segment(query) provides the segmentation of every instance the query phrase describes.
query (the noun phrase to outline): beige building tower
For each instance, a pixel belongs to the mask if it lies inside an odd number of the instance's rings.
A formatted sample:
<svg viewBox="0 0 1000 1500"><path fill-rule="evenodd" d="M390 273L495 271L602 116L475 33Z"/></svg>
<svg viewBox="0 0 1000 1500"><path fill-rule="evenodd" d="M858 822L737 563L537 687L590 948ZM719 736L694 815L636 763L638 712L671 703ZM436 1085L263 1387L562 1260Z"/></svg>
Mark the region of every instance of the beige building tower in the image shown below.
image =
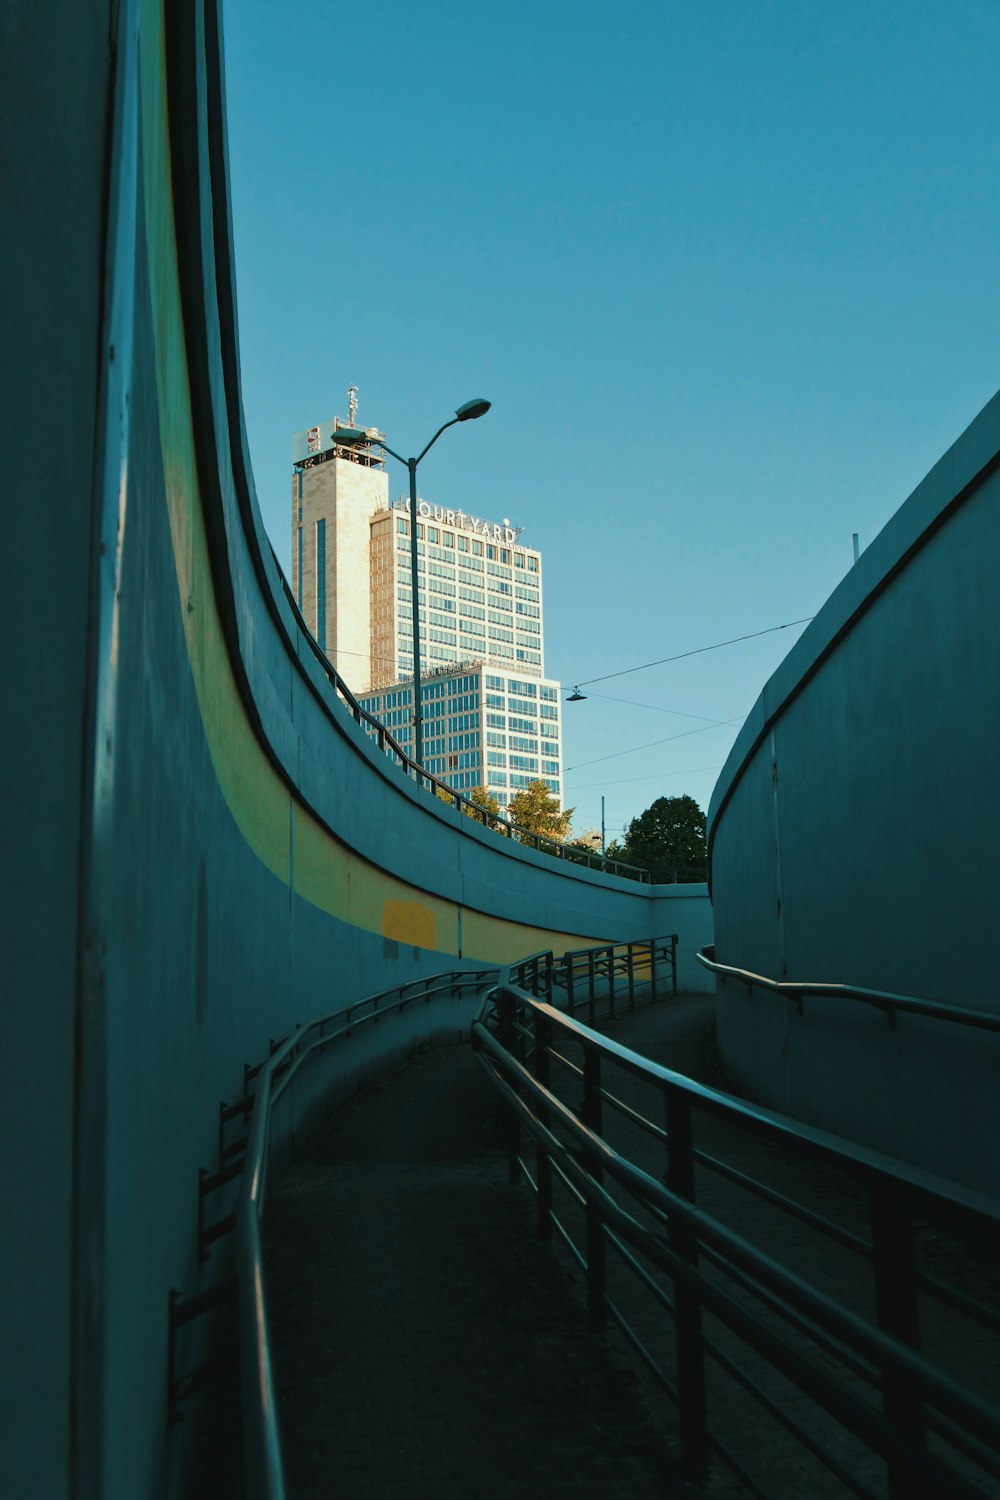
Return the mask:
<svg viewBox="0 0 1000 1500"><path fill-rule="evenodd" d="M561 685L545 677L541 552L522 543L521 528L427 502L418 496L416 513L424 766L461 792L483 785L505 808L511 797L539 778L562 801ZM358 430L356 388L350 387L347 423L338 418L294 435L293 444L292 527L292 589L306 625L361 704L388 728L406 753L413 754L413 604L409 498L389 499L382 432L365 427L366 441L336 441L340 428Z"/></svg>
<svg viewBox="0 0 1000 1500"><path fill-rule="evenodd" d="M293 437L292 520L292 590L306 624L342 678L355 693L365 693L372 684L372 639L371 516L388 507L388 482L378 429L368 428L369 444L337 444L336 430L356 423L356 389L349 392L349 421L336 418Z"/></svg>

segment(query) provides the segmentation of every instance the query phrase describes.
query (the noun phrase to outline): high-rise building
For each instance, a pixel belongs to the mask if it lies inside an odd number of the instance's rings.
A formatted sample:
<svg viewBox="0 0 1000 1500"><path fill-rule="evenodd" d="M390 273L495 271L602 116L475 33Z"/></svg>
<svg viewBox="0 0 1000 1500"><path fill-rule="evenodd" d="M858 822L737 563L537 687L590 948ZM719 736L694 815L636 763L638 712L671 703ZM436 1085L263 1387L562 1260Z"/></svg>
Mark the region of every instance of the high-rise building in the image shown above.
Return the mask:
<svg viewBox="0 0 1000 1500"><path fill-rule="evenodd" d="M549 680L521 676L480 660L421 674L424 768L466 794L475 786L484 786L504 810L511 797L541 779L562 804L560 684ZM361 697L362 706L390 729L404 751L413 754L413 680L399 682Z"/></svg>
<svg viewBox="0 0 1000 1500"><path fill-rule="evenodd" d="M541 778L562 801L559 684L545 678L541 554L521 542L521 530L505 518L500 524L418 499L416 519L420 602L421 678L425 768L461 791L484 784L504 807L514 792ZM355 391L351 390L349 423L336 419L293 438L292 535L292 587L301 612L323 650L366 709L387 725L405 750L412 751L413 616L409 498L390 501L380 430L367 427L365 442L336 440L341 427L356 429Z"/></svg>
<svg viewBox="0 0 1000 1500"><path fill-rule="evenodd" d="M300 611L322 650L355 693L365 692L372 682L372 519L388 509L388 478L377 429L368 429L370 442L361 446L335 442L336 428L346 425L335 419L294 436L292 492L292 589Z"/></svg>

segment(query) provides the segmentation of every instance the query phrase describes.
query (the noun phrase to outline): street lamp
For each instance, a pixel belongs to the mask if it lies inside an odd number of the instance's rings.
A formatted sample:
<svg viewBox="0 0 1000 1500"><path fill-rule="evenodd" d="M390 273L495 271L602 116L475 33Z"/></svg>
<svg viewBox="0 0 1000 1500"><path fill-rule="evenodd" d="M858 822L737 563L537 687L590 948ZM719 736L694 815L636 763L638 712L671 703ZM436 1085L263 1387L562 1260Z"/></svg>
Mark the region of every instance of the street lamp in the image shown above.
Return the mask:
<svg viewBox="0 0 1000 1500"><path fill-rule="evenodd" d="M440 427L417 457L404 458L389 447L382 439L378 439L379 445L396 460L406 465L409 473L410 509L411 579L413 617L414 759L418 767L422 765L422 712L420 698L420 654L418 572L416 468L446 428L458 423L480 418L491 408L491 402L479 397L461 405L456 411L454 417ZM351 427L339 427L333 435L336 442L352 442L371 441L370 435L362 429Z"/></svg>

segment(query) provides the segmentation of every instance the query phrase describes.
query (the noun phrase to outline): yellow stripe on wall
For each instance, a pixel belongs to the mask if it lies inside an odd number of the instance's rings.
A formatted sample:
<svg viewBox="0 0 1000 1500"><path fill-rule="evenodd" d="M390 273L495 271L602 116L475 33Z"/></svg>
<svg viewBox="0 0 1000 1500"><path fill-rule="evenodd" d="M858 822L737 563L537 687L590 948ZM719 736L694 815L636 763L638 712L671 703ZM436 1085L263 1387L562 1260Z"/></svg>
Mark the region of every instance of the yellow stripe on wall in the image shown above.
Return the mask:
<svg viewBox="0 0 1000 1500"><path fill-rule="evenodd" d="M220 791L247 845L270 872L313 906L356 927L423 949L501 965L547 947L557 951L607 940L601 935L567 934L515 923L469 910L416 888L370 863L335 837L289 790L265 752L246 713L237 686L216 605L196 466L187 357L176 246L170 160L162 5L146 0L141 24L141 98L144 204L162 463L182 623L206 743Z"/></svg>

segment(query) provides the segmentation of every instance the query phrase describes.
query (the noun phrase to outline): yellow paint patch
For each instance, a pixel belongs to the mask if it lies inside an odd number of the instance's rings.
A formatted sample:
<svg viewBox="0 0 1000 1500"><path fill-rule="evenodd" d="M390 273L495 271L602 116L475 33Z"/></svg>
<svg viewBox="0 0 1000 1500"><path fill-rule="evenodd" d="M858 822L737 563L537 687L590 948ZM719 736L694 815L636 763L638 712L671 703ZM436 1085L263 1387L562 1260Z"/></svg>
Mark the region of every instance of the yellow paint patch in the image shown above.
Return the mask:
<svg viewBox="0 0 1000 1500"><path fill-rule="evenodd" d="M312 905L332 915L346 919L350 902L350 853L344 846L330 837L328 830L304 807L292 802L294 861L293 887L296 893Z"/></svg>
<svg viewBox="0 0 1000 1500"><path fill-rule="evenodd" d="M606 935L584 935L550 930L499 919L466 907L463 912L463 956L469 959L499 965L511 964L540 951L550 950L561 956L564 952L609 941Z"/></svg>
<svg viewBox="0 0 1000 1500"><path fill-rule="evenodd" d="M384 902L382 914L382 936L407 944L433 950L437 948L435 912L421 902L388 899Z"/></svg>

